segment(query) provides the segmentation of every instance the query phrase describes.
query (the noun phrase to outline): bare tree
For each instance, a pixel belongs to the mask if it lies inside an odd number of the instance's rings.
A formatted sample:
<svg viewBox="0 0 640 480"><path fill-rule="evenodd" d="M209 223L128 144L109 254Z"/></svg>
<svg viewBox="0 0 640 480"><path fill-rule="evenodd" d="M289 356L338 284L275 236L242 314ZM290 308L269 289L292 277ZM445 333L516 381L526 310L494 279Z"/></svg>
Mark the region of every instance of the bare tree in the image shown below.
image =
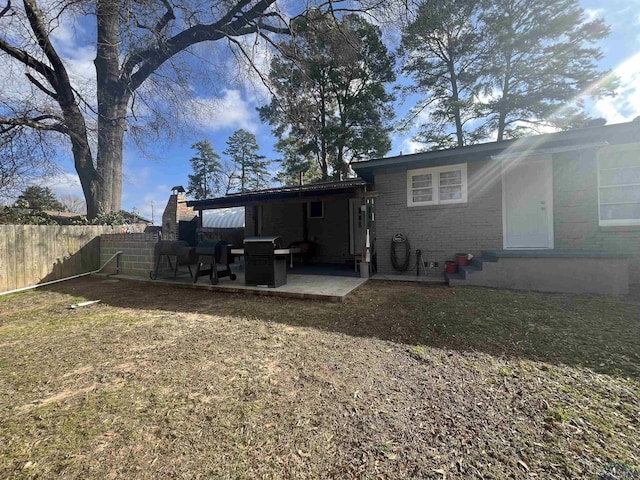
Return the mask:
<svg viewBox="0 0 640 480"><path fill-rule="evenodd" d="M146 2L126 0L67 0L38 4L38 0L22 0L22 6L14 6L11 0L6 0L6 6L0 8L0 61L7 64L10 72L23 74L28 84L26 95L0 96L0 135L9 134L16 129L28 128L66 139L71 148L75 166L86 200L88 216L93 219L100 210L111 211L121 209L123 144L127 128L137 129L135 111L145 111L144 104L136 110L142 99L162 95L167 85L181 78L192 64L185 55L199 55L197 45L205 42L222 47L219 51L249 63L250 68L258 69L252 61L252 50L256 44L275 45L277 36L289 33L289 20L303 14L311 6L318 6L336 13L342 8L368 10L385 4L380 0L349 1L345 0L296 2L287 5L296 11L281 12L278 7L279 0L223 0L204 4L194 0L153 0ZM90 39L95 45L95 79L90 86L75 78L69 62L61 53L55 39L56 28L69 19L87 23L94 21L95 37ZM163 111L150 113L151 121L160 121ZM158 82L160 89L147 88L150 82Z"/></svg>
<svg viewBox="0 0 640 480"><path fill-rule="evenodd" d="M58 197L58 199L65 208L67 212L82 214L86 213L85 209L86 207L85 201L81 197L74 195L70 194L66 194Z"/></svg>
<svg viewBox="0 0 640 480"><path fill-rule="evenodd" d="M55 174L57 170L54 160L51 155L49 149L45 148L42 139L42 132L22 129L14 129L0 136L0 200L8 201L13 198L36 178Z"/></svg>

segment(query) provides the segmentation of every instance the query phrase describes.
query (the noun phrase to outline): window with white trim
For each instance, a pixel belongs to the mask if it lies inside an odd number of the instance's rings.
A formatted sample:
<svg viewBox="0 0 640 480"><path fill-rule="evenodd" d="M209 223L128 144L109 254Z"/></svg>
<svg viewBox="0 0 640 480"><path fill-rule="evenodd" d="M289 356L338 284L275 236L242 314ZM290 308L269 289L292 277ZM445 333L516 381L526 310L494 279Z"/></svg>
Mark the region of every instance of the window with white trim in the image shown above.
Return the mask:
<svg viewBox="0 0 640 480"><path fill-rule="evenodd" d="M407 173L407 202L408 206L420 206L444 204L467 203L467 164L459 164L438 167L410 170Z"/></svg>
<svg viewBox="0 0 640 480"><path fill-rule="evenodd" d="M602 148L598 153L598 187L599 209L599 224L603 226L640 225L640 144L628 144Z"/></svg>

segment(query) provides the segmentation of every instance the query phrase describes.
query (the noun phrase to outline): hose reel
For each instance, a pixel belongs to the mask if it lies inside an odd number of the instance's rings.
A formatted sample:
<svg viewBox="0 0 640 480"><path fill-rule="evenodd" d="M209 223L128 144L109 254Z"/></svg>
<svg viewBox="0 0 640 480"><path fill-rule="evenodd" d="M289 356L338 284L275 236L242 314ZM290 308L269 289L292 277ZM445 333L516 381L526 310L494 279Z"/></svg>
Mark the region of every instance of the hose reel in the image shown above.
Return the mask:
<svg viewBox="0 0 640 480"><path fill-rule="evenodd" d="M392 237L390 257L393 268L398 271L405 271L409 269L411 251L410 244L406 236L399 232Z"/></svg>

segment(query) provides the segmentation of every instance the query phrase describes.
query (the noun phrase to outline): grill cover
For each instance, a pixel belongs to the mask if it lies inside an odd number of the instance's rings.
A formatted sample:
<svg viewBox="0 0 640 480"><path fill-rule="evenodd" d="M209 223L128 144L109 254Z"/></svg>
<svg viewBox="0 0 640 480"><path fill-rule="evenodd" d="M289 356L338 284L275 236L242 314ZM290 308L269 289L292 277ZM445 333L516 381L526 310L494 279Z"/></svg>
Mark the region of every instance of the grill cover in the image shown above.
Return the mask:
<svg viewBox="0 0 640 480"><path fill-rule="evenodd" d="M284 248L282 237L278 236L271 236L269 237L266 236L262 237L249 237L244 239L244 252L246 256L257 255L274 255L274 250Z"/></svg>
<svg viewBox="0 0 640 480"><path fill-rule="evenodd" d="M206 255L210 256L214 256L216 263L230 263L225 256L226 253L228 258L227 247L227 242L223 240L213 240L215 241L206 240L198 243L195 250L197 255L205 256Z"/></svg>

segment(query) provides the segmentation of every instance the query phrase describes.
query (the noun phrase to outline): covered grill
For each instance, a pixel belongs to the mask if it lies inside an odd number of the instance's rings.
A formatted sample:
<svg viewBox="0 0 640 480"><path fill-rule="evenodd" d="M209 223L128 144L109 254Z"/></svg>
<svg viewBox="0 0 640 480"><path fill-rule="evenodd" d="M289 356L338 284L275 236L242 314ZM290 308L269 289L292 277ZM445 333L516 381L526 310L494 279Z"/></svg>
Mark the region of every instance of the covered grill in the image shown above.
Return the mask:
<svg viewBox="0 0 640 480"><path fill-rule="evenodd" d="M260 286L277 287L286 284L286 265L287 261L286 254L279 254L275 251L283 249L283 243L282 238L278 236L272 237L249 237L244 239L245 277L245 284L251 286Z"/></svg>
<svg viewBox="0 0 640 480"><path fill-rule="evenodd" d="M193 283L197 283L199 277L207 275L209 276L211 284L217 284L220 277L228 277L232 280L236 280L236 275L231 272L229 258L230 256L227 241L201 241L195 249L197 268ZM222 270L218 270L218 265L222 266ZM202 268L200 267L208 265L208 268Z"/></svg>
<svg viewBox="0 0 640 480"><path fill-rule="evenodd" d="M195 248L191 246L185 241L177 240L178 241L164 240L159 240L154 247L155 269L148 274L152 280L157 279L162 257L166 257L170 269L172 269L174 278L178 275L178 269L179 265L188 265L189 276L193 276L191 269L190 264L195 262L196 257ZM172 258L175 263L175 266L172 262Z"/></svg>

